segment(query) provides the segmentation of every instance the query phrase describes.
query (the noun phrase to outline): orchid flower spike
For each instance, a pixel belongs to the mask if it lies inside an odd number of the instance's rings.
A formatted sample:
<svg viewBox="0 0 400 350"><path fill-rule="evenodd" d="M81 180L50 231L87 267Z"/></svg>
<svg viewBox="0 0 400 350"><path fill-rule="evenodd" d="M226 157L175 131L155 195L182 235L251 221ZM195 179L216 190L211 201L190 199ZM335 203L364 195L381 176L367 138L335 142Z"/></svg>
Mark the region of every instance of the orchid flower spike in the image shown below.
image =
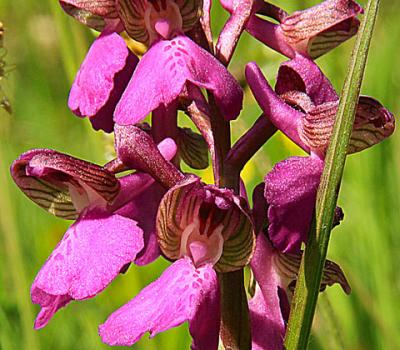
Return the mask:
<svg viewBox="0 0 400 350"><path fill-rule="evenodd" d="M149 263L160 255L155 232L155 218L159 203L166 190L156 183L150 175L139 172L118 179L109 171L99 166L52 150L36 149L22 154L11 166L12 177L21 190L37 204L54 215L65 219L76 220L69 228L36 277L31 289L31 296L33 303L41 305L41 309L35 322L35 329L44 327L58 310L73 300L83 300L97 295L132 262L142 265ZM173 140L167 139L158 146L165 157L171 159L177 150ZM142 204L145 196L146 204Z"/></svg>
<svg viewBox="0 0 400 350"><path fill-rule="evenodd" d="M245 200L234 195L232 191L202 184L197 177L189 176L167 192L161 202L157 216L157 232L161 251L167 259L174 261L172 265L166 269L160 278L145 288L131 301L112 314L100 328L100 334L104 342L111 345L133 345L144 333L149 332L151 336L189 320L189 329L193 338L192 349L213 350L218 349L218 339L220 318L219 299L219 286L216 271L223 273L237 270L248 264L254 249L253 225L248 213Z"/></svg>

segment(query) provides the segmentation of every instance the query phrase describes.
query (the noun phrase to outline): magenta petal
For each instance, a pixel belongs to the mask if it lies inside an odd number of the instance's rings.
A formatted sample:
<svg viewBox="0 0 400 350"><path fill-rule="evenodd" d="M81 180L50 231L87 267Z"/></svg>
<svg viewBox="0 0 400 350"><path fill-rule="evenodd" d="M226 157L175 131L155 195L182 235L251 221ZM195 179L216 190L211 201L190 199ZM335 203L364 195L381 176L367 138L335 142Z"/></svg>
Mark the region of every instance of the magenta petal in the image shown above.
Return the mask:
<svg viewBox="0 0 400 350"><path fill-rule="evenodd" d="M188 258L178 260L173 264L154 282L142 290L135 298L112 314L103 325L99 326L99 332L104 342L110 345L120 345L131 346L141 338L145 332L150 332L151 337L158 333L179 325L186 321L190 322L190 331L193 337L192 349L201 350L213 350L218 348L219 319L219 287L216 274L211 265L206 265L196 269Z"/></svg>
<svg viewBox="0 0 400 350"><path fill-rule="evenodd" d="M112 132L114 123L113 120L113 114L115 107L119 100L133 73L138 61L137 57L128 49L123 39L117 33L105 34L103 33L95 40L82 64L71 89L68 104L70 109L77 115L81 117L88 116L95 130L102 129L107 132Z"/></svg>
<svg viewBox="0 0 400 350"><path fill-rule="evenodd" d="M299 91L307 94L315 105L319 105L326 102L337 101L338 97L333 87L329 81L324 75L316 64L312 60L301 55L297 54L294 59L285 62L280 66L275 89L278 94L282 94L291 91Z"/></svg>
<svg viewBox="0 0 400 350"><path fill-rule="evenodd" d="M38 314L34 323L34 329L38 330L46 326L56 312L63 307L73 300L68 294L55 296L47 293L40 289L36 289L34 292L32 289L31 294L32 302L41 306L41 309Z"/></svg>
<svg viewBox="0 0 400 350"><path fill-rule="evenodd" d="M35 324L35 328L40 328L45 326L57 310L73 299L80 300L92 297L102 291L119 273L122 267L135 259L136 255L143 247L142 231L133 220L117 215L109 215L97 212L90 212L81 216L68 230L59 244L50 256L38 274L31 288L31 296L33 303L41 305L42 309Z"/></svg>
<svg viewBox="0 0 400 350"><path fill-rule="evenodd" d="M148 50L141 60L131 80L116 109L114 117L116 123L122 125L128 125L137 123L144 119L148 114L162 104L166 106L173 102L178 97L187 81L213 92L217 103L226 119L236 119L242 107L243 92L239 84L223 65L213 56L185 36L179 36L171 40L163 40L156 43Z"/></svg>
<svg viewBox="0 0 400 350"><path fill-rule="evenodd" d="M290 58L294 57L295 52L291 46L287 44L286 40L282 34L280 27L276 24L272 23L257 16L253 15L249 20L246 26L246 30L253 36L258 40L273 49L277 51Z"/></svg>
<svg viewBox="0 0 400 350"><path fill-rule="evenodd" d="M250 265L258 284L253 298L249 302L251 324L252 342L252 350L278 350L283 349L283 342L285 331L285 325L280 304L279 293L279 277L275 271L273 263L274 250L264 234L260 233L257 239L256 249Z"/></svg>
<svg viewBox="0 0 400 350"><path fill-rule="evenodd" d="M145 265L150 263L160 256L160 251L156 234L156 217L158 208L162 198L167 191L159 184L153 180L153 184L149 186L146 190L133 197L127 205L117 211L117 214L128 217L136 221L141 229L143 230L144 247L140 253L136 256L135 263L138 265Z"/></svg>
<svg viewBox="0 0 400 350"><path fill-rule="evenodd" d="M269 206L268 212L269 228L269 236L275 247L281 251L295 253L299 252L302 242L306 242L307 237L310 226L315 205L316 194L324 164L323 161L316 157L292 157L277 164L265 178L265 196Z"/></svg>
<svg viewBox="0 0 400 350"><path fill-rule="evenodd" d="M294 142L306 151L310 148L302 141L299 135L298 130L304 116L303 114L288 105L274 92L258 66L255 62L251 62L246 65L245 75L250 87L255 98L263 111L273 124L290 138Z"/></svg>

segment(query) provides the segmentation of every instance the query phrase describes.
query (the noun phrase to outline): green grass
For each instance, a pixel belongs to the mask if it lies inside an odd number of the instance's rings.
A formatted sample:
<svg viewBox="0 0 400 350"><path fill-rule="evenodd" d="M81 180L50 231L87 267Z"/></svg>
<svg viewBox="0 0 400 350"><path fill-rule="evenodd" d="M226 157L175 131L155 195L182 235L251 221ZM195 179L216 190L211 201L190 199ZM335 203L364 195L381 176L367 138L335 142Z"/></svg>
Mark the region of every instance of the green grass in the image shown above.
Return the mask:
<svg viewBox="0 0 400 350"><path fill-rule="evenodd" d="M72 303L57 314L44 330L34 332L32 324L39 307L30 304L29 289L35 275L66 229L68 224L48 214L32 203L18 190L8 175L8 166L21 152L34 147L49 147L100 163L105 161L106 142L102 134L91 131L87 122L73 116L65 105L71 81L93 38L93 34L64 14L55 0L1 0L0 5L0 19L6 27L5 43L8 49L7 61L17 66L3 83L15 111L11 117L0 109L0 287L0 349L106 349L97 334L97 326L116 308L131 299L141 288L160 274L166 263L161 260L145 268L131 267L127 274L119 277L99 296L90 300ZM400 135L396 134L380 145L348 158L339 201L345 212L345 221L333 232L328 256L343 267L353 288L352 294L347 298L337 286L328 289L320 298L311 345L311 349L400 349L400 276L397 270L400 266L400 195ZM383 1L369 57L362 93L376 97L398 116L400 109L400 69L398 65L400 30L400 4L394 1ZM280 135L276 135L256 156L253 163L246 167L244 174L250 189L259 182L276 161L301 152ZM243 76L243 64L250 60L256 60L264 69L268 78L272 80L282 57L264 47L244 34L231 68L239 78ZM352 40L318 61L337 89L341 89L353 41ZM139 349L188 349L190 342L186 325L164 333L149 341L145 336L134 348ZM238 137L258 115L259 109L247 90L245 110L239 120L234 123L234 136ZM318 2L285 0L278 3L290 10ZM222 23L215 23L217 29Z"/></svg>

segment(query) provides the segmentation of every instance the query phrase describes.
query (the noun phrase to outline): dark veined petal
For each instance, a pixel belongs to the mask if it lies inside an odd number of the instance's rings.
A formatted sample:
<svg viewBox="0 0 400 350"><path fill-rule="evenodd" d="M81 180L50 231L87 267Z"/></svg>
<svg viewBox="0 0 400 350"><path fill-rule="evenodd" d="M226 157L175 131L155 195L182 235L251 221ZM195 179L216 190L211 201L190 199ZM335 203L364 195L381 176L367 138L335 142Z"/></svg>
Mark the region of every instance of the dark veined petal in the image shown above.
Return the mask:
<svg viewBox="0 0 400 350"><path fill-rule="evenodd" d="M158 333L179 325L189 320L189 329L193 338L192 349L197 350L217 350L220 317L219 306L219 286L217 276L211 265L205 265L197 269L187 257L177 261L164 271L161 277L145 288L131 301L113 313L99 329L103 341L110 345L121 345L130 346L137 342L146 332L150 332L151 337Z"/></svg>
<svg viewBox="0 0 400 350"><path fill-rule="evenodd" d="M395 124L395 120L392 113L376 100L370 97L361 96L357 107L354 125L348 151L348 153L353 153L361 151L374 145L382 141L388 137L394 132ZM310 149L325 152L328 146L332 132L339 101L326 103L316 106L305 115L300 132L300 136L305 144L309 145Z"/></svg>
<svg viewBox="0 0 400 350"><path fill-rule="evenodd" d="M361 151L374 145L382 141L388 137L394 132L395 126L395 120L393 114L389 111L378 101L370 97L365 96L361 96L358 105L356 112L355 121L349 146L348 153L353 153Z"/></svg>
<svg viewBox="0 0 400 350"><path fill-rule="evenodd" d="M192 227L193 231L198 230L198 237L208 237L204 240L207 245L206 256L214 263L217 271L224 272L235 271L248 264L252 255L255 243L252 223L246 211L244 201L235 196L230 190L218 188L214 186L202 184L197 177L188 177L167 192L161 201L157 216L157 231L160 247L165 256L172 260L178 259L182 256L190 254L189 244L190 240L187 230Z"/></svg>
<svg viewBox="0 0 400 350"><path fill-rule="evenodd" d="M59 244L52 253L36 277L31 289L32 302L41 306L41 310L35 322L35 329L44 327L58 309L64 306L71 300L82 300L94 296L103 290L119 273L124 266L134 260L137 254L143 247L143 233L135 221L118 215L93 211L84 214L70 227Z"/></svg>
<svg viewBox="0 0 400 350"><path fill-rule="evenodd" d="M306 113L314 109L316 107L311 99L306 93L298 91L288 91L278 96L285 102L285 103L296 109L301 111L302 112Z"/></svg>
<svg viewBox="0 0 400 350"><path fill-rule="evenodd" d="M145 14L147 6L147 0L137 0L133 1L129 0L115 0L115 1L119 16L120 17L129 36L138 41L144 43L149 44L149 34L146 28L145 19Z"/></svg>
<svg viewBox="0 0 400 350"><path fill-rule="evenodd" d="M321 56L335 48L344 42L352 37L357 34L360 22L357 18L349 18L338 24L319 33L314 39L310 41L308 49L308 53L311 58L315 59Z"/></svg>
<svg viewBox="0 0 400 350"><path fill-rule="evenodd" d="M274 267L280 277L282 285L289 293L294 293L295 283L300 265L303 251L297 254L287 254L276 252L273 259ZM351 288L342 270L339 265L332 261L326 259L325 263L321 283L320 291L324 291L327 286L331 286L338 282L342 289L346 294L351 294Z"/></svg>
<svg viewBox="0 0 400 350"><path fill-rule="evenodd" d="M191 30L200 18L202 13L203 4L203 0L174 0L179 7L182 18L182 31L185 32Z"/></svg>
<svg viewBox="0 0 400 350"><path fill-rule="evenodd" d="M303 120L300 132L300 136L304 143L308 145L311 150L318 151L325 153L331 137L338 105L338 101L332 101L334 102L329 102L316 106L306 114Z"/></svg>
<svg viewBox="0 0 400 350"><path fill-rule="evenodd" d="M40 206L54 215L67 219L76 219L80 211L87 207L92 205L99 206L104 206L112 202L117 195L120 187L119 183L115 176L106 170L99 166L52 150L44 149L36 149L24 153L16 160L13 163L11 167L11 174L14 180L21 190L33 201Z"/></svg>
<svg viewBox="0 0 400 350"><path fill-rule="evenodd" d="M281 95L292 91L303 92L310 98L314 105L318 105L327 102L336 101L338 97L332 85L319 68L312 60L301 55L296 54L294 58L281 64L279 68L275 90L277 94Z"/></svg>
<svg viewBox="0 0 400 350"><path fill-rule="evenodd" d="M124 125L130 125L140 122L152 111L162 104L166 106L170 104L178 98L186 83L190 82L197 86L211 91L224 117L228 120L235 119L239 114L242 107L243 92L239 84L223 65L210 54L185 36L179 36L171 40L162 40L154 44L146 53L140 61L131 80L116 109L114 119L117 124Z"/></svg>
<svg viewBox="0 0 400 350"><path fill-rule="evenodd" d="M312 58L316 58L327 52L345 41L356 33L358 28L359 22L355 17L362 12L362 8L353 0L327 0L315 6L303 11L298 11L285 18L280 25L280 29L288 44L292 46L297 52L308 55Z"/></svg>
<svg viewBox="0 0 400 350"><path fill-rule="evenodd" d="M178 20L179 32L186 32L192 29L199 19L201 15L202 4L202 0L171 0L170 2L158 0L116 0L117 8L120 17L129 36L138 41L148 45L152 43L158 36L151 24L152 17L158 15L158 10L162 11L169 8L169 13L165 14L159 14L160 18L170 15L180 17L178 18L169 18L170 21ZM178 13L173 13L177 5Z"/></svg>
<svg viewBox="0 0 400 350"><path fill-rule="evenodd" d="M291 157L275 165L271 172L269 172L265 178L265 197L269 205L268 214L269 227L268 230L269 236L275 247L281 251L295 253L300 251L301 243L307 241L307 237L309 230L315 205L316 195L324 164L323 161L316 157Z"/></svg>
<svg viewBox="0 0 400 350"><path fill-rule="evenodd" d="M194 132L189 128L181 128L179 134L179 153L185 163L194 169L203 169L207 168L209 164L208 153L208 146L203 137L200 135Z"/></svg>
<svg viewBox="0 0 400 350"><path fill-rule="evenodd" d="M118 34L114 33L108 34L101 34L92 45L75 79L70 92L68 104L70 109L77 115L81 117L88 116L95 130L101 129L107 132L112 132L114 127L113 116L113 112L129 81L138 62L138 58L129 50L124 41Z"/></svg>
<svg viewBox="0 0 400 350"><path fill-rule="evenodd" d="M80 22L96 30L100 31L104 28L105 24L105 19L117 19L118 15L115 6L115 0L60 0L60 3L64 11L76 19Z"/></svg>

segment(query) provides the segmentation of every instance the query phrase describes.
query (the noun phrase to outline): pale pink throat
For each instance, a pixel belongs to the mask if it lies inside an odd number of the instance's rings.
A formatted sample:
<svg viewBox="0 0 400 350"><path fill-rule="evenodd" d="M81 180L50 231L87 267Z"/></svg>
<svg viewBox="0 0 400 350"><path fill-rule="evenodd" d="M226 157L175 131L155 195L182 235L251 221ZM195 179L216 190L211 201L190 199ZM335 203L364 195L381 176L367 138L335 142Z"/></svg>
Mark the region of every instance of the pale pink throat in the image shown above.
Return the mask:
<svg viewBox="0 0 400 350"><path fill-rule="evenodd" d="M224 239L222 235L223 227L222 223L215 222L215 210L211 210L205 218L200 212L200 208L197 208L198 214L193 216L193 220L183 231L181 236L180 255L183 256L189 256L193 261L196 267L209 263L215 265L221 257L223 250Z"/></svg>
<svg viewBox="0 0 400 350"><path fill-rule="evenodd" d="M159 38L166 39L172 39L177 34L182 32L182 28L183 22L179 7L173 0L151 0L153 1L148 1L145 13L145 25L150 37L150 43Z"/></svg>

